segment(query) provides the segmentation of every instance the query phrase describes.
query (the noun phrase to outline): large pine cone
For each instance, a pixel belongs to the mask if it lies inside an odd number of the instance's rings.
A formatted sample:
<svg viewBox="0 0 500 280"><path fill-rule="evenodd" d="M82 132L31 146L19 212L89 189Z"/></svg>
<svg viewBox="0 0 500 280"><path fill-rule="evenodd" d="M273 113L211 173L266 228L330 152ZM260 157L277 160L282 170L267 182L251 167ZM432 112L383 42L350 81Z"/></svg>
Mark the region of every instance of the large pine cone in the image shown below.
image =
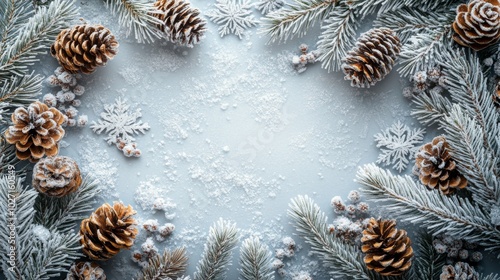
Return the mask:
<svg viewBox="0 0 500 280"><path fill-rule="evenodd" d="M73 264L68 272L66 280L105 280L107 279L103 269L97 264L93 262L92 263L88 262L78 262L80 263Z"/></svg>
<svg viewBox="0 0 500 280"><path fill-rule="evenodd" d="M191 8L189 2L182 0L157 0L153 5L162 13L154 14L154 16L160 19L164 24L159 27L161 31L165 32L169 40L174 43L179 45L192 46L199 42L206 30L206 21L200 17L200 13L198 9Z"/></svg>
<svg viewBox="0 0 500 280"><path fill-rule="evenodd" d="M440 280L478 280L479 278L478 274L468 263L462 262L458 262L453 266L451 265L447 265L443 266L441 275L440 276Z"/></svg>
<svg viewBox="0 0 500 280"><path fill-rule="evenodd" d="M477 51L483 49L497 41L500 37L500 2L497 0L474 0L467 4L462 4L457 7L457 15L455 20L452 25L455 32L453 38L457 43L463 46L469 47Z"/></svg>
<svg viewBox="0 0 500 280"><path fill-rule="evenodd" d="M66 121L65 117L60 111L55 108L50 108L46 105L38 101L28 105L28 108L20 107L15 110L11 117L13 124L5 132L5 138L8 143L16 145L16 155L20 160L24 160L28 159L32 162L36 162L44 156L54 156L58 154L58 142L64 137L65 132L61 125Z"/></svg>
<svg viewBox="0 0 500 280"><path fill-rule="evenodd" d="M374 85L381 80L391 71L396 59L400 52L401 44L399 39L395 33L390 29L386 28L375 28L363 33L358 40L355 47L348 52L346 58L344 58L342 67L345 75L345 80L351 80L351 86L355 87L368 88Z"/></svg>
<svg viewBox="0 0 500 280"><path fill-rule="evenodd" d="M42 193L52 196L61 197L73 192L76 191L81 184L82 180L79 168L76 162L71 158L63 156L57 156L55 157L49 157L41 159L34 167L32 184L35 189Z"/></svg>
<svg viewBox="0 0 500 280"><path fill-rule="evenodd" d="M119 45L110 30L100 25L94 25L85 24L81 25L77 25L69 29L65 29L60 32L51 48L51 53L59 62L62 67L67 71L71 73L76 73L80 71L87 74L94 72L97 67L105 65L107 61L113 58L116 54Z"/></svg>
<svg viewBox="0 0 500 280"><path fill-rule="evenodd" d="M362 252L366 254L364 261L368 269L373 270L384 276L395 276L400 275L409 269L411 265L411 260L413 256L413 250L411 246L411 240L407 235L406 231L396 229L396 222L392 220L384 220L371 218L368 227L363 231L362 244Z"/></svg>
<svg viewBox="0 0 500 280"><path fill-rule="evenodd" d="M127 249L131 247L138 232L136 226L136 221L132 216L137 213L129 206L125 206L121 203L115 202L113 207L106 203L93 212L89 218L83 220L81 224L80 231L81 238L80 242L83 246L83 252L89 257L94 260L105 260L109 259L118 253L123 248Z"/></svg>
<svg viewBox="0 0 500 280"><path fill-rule="evenodd" d="M443 136L438 136L433 139L431 143L424 144L416 154L416 161L414 169L422 184L432 189L438 187L441 192L446 195L454 193L455 190L465 188L467 184L467 180L460 174L456 168L456 163L452 158L449 149L449 144Z"/></svg>

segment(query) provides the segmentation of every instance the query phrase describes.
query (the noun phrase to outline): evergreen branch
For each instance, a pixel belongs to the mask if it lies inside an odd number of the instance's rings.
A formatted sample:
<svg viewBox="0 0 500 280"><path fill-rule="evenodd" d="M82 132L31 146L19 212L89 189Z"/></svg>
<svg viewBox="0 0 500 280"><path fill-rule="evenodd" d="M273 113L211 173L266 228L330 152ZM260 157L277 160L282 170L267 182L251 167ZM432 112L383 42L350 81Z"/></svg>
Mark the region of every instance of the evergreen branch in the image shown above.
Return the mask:
<svg viewBox="0 0 500 280"><path fill-rule="evenodd" d="M257 237L252 237L243 241L241 246L240 261L240 267L241 265L240 274L240 279L247 280L270 280L274 279L274 271L272 266L272 262L273 258L271 253L266 245L261 243Z"/></svg>
<svg viewBox="0 0 500 280"><path fill-rule="evenodd" d="M4 109L12 109L29 105L37 99L41 92L43 79L41 76L32 73L22 77L16 76L12 76L5 82L0 90L0 107L3 111L2 116L3 119L9 119L12 110L3 110Z"/></svg>
<svg viewBox="0 0 500 280"><path fill-rule="evenodd" d="M288 215L294 220L296 229L305 239L305 240L311 247L312 252L322 260L325 267L329 269L331 275L336 278L348 277L354 279L374 279L364 264L358 248L344 242L330 234L328 229L326 216L309 196L299 196L291 200Z"/></svg>
<svg viewBox="0 0 500 280"><path fill-rule="evenodd" d="M65 196L61 198L50 197L45 195L40 195L37 199L36 203L34 207L36 211L35 219L35 223L42 225L52 231L57 231L61 233L68 233L74 229L76 222L86 217L93 210L92 206L96 197L100 192L98 185L98 181L94 180L89 177L86 177L76 192Z"/></svg>
<svg viewBox="0 0 500 280"><path fill-rule="evenodd" d="M328 16L322 27L322 33L319 37L317 45L320 53L319 60L322 61L322 67L331 71L336 71L340 69L342 64L342 60L346 55L349 49L354 45L356 36L356 31L359 25L353 9L344 4L339 4Z"/></svg>
<svg viewBox="0 0 500 280"><path fill-rule="evenodd" d="M490 209L493 204L500 198L500 184L499 179L495 174L495 170L496 166L491 151L484 146L484 136L483 131L476 118L469 116L462 108L455 104L452 108L450 114L441 120L440 124L447 134L447 139L450 143L453 152L453 156L461 173L468 179L469 183L468 189L473 193L474 200L485 209Z"/></svg>
<svg viewBox="0 0 500 280"><path fill-rule="evenodd" d="M374 201L381 202L387 202L384 209L406 221L423 225L431 234L447 233L458 238L464 239L470 242L476 242L486 246L487 250L500 251L500 232L491 223L489 215L467 198L463 198L456 196L445 196L436 191L429 191L424 186L417 184L408 176L395 176L373 164L362 166L357 172L357 181L367 187L362 190Z"/></svg>
<svg viewBox="0 0 500 280"><path fill-rule="evenodd" d="M410 7L406 6L381 15L374 21L374 27L384 27L389 28L396 32L402 43L405 44L410 37L423 32L427 32L431 31L438 32L451 24L455 18L455 13L450 13L450 9L442 8L435 10L430 10L419 7Z"/></svg>
<svg viewBox="0 0 500 280"><path fill-rule="evenodd" d="M436 61L445 50L445 49L450 47L451 43L449 39L451 30L450 26L443 26L443 28L420 33L410 37L405 45L403 45L399 58L399 62L400 66L398 71L402 76L406 77L410 76L419 71L426 71L435 66Z"/></svg>
<svg viewBox="0 0 500 280"><path fill-rule="evenodd" d="M492 274L484 275L480 275L479 279L484 280L500 280L500 276L498 274L490 273Z"/></svg>
<svg viewBox="0 0 500 280"><path fill-rule="evenodd" d="M18 35L6 43L10 46L0 55L0 81L4 81L12 75L16 75L21 76L26 74L28 66L31 65L38 60L36 56L43 53L55 39L62 28L66 27L68 23L77 16L77 11L73 4L73 0L55 0L47 7L40 7L35 13L23 26L16 34Z"/></svg>
<svg viewBox="0 0 500 280"><path fill-rule="evenodd" d="M15 30L19 29L22 24L24 24L27 19L33 15L34 11L31 7L31 0L7 0L0 2L0 54L3 53L7 46L7 42L11 40L16 34Z"/></svg>
<svg viewBox="0 0 500 280"><path fill-rule="evenodd" d="M386 0L384 4L380 8L378 11L378 15L386 14L387 13L391 13L406 7L411 8L419 8L423 11L430 12L436 10L436 9L447 8L451 11L455 11L454 5L463 2L460 0Z"/></svg>
<svg viewBox="0 0 500 280"><path fill-rule="evenodd" d="M303 37L307 32L316 22L324 19L334 8L338 0L294 0L294 2L280 9L267 14L261 23L262 28L261 31L271 36L270 42L280 41L284 42L295 37Z"/></svg>
<svg viewBox="0 0 500 280"><path fill-rule="evenodd" d="M434 248L432 243L433 239L432 235L424 233L421 233L418 242L419 253L419 257L415 258L416 274L420 280L439 279L442 269L445 264L446 259L443 254L438 254Z"/></svg>
<svg viewBox="0 0 500 280"><path fill-rule="evenodd" d="M143 268L142 275L137 279L142 280L157 280L168 279L180 276L186 269L187 265L188 258L186 255L186 248L177 248L171 252L166 249L162 255L157 254L150 259L147 267Z"/></svg>
<svg viewBox="0 0 500 280"><path fill-rule="evenodd" d="M133 34L135 39L138 43L153 43L157 38L161 38L163 32L157 27L164 24L157 18L153 15L160 13L155 8L151 2L143 0L104 0L107 8L111 11L113 15L118 15L119 24L125 28L127 37Z"/></svg>
<svg viewBox="0 0 500 280"><path fill-rule="evenodd" d="M34 253L26 264L26 266L23 272L23 279L27 279L48 280L54 277L58 277L62 273L66 273L75 260L82 256L81 251L81 247L79 241L80 237L78 233L73 233L61 234L55 231L50 233L50 238L46 240L37 240L34 244Z"/></svg>
<svg viewBox="0 0 500 280"><path fill-rule="evenodd" d="M198 264L197 269L194 275L194 280L221 280L225 278L226 267L230 264L231 258L231 252L238 241L238 232L236 224L220 219L210 228L209 233L202 257Z"/></svg>
<svg viewBox="0 0 500 280"><path fill-rule="evenodd" d="M411 115L417 118L419 121L421 123L428 126L439 123L439 121L449 114L449 111L452 106L451 101L439 93L431 92L427 94L420 94L414 97L413 102L415 105L415 109L413 109Z"/></svg>
<svg viewBox="0 0 500 280"><path fill-rule="evenodd" d="M9 280L14 279L25 279L22 271L29 261L33 254L32 222L34 217L33 207L38 192L30 188L23 190L22 184L25 178L18 177L11 171L0 177L0 224L3 225L0 229L0 237L1 267L5 277Z"/></svg>
<svg viewBox="0 0 500 280"><path fill-rule="evenodd" d="M10 165L15 167L15 172L16 176L25 176L26 167L27 165L18 160L16 156L16 150L15 145L8 144L5 140L3 133L0 137L0 175L4 175L8 173ZM1 109L1 103L0 106Z"/></svg>

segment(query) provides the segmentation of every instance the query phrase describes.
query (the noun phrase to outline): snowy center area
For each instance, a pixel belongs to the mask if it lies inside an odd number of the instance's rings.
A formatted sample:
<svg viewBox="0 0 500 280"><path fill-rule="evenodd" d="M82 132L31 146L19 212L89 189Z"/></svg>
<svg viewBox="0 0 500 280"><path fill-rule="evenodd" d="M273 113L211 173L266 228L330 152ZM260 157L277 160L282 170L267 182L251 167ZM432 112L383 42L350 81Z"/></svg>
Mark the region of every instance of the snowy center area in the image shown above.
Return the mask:
<svg viewBox="0 0 500 280"><path fill-rule="evenodd" d="M350 191L361 187L354 180L358 166L376 161L380 152L374 137L399 121L410 128L417 128L414 120L409 117L410 103L401 93L404 86L395 70L386 79L370 89L353 89L342 73L328 73L319 63L309 64L304 72L298 73L292 64L292 56L300 54L299 45L305 42L312 51L319 26L305 37L282 44L267 44L268 37L258 32L258 26L247 29L240 38L233 34L220 38L215 22L207 20L208 31L202 42L193 48L180 48L166 42L145 45L136 43L120 29L116 18L105 9L101 1L84 1L79 1L81 17L89 23L102 24L111 30L120 44L116 57L93 74L84 76L78 81L85 89L78 112L88 116L88 126L68 128L60 153L75 158L83 173L98 178L103 189L101 202L121 201L138 211L136 217L140 225L147 220L156 219L160 225L173 224L176 228L165 240L155 239L155 245L161 253L165 248L186 247L189 257L188 275L192 275L199 259L210 226L220 218L236 222L241 234L240 241L249 236L257 236L274 251L284 246L283 239L291 236L298 244L296 255L285 260L289 279L306 271L315 279L328 279L317 260L309 256L287 215L289 200L299 195L309 195L333 221L334 213L330 203L333 196L340 196L345 199ZM149 128L133 136L141 157L125 157L121 151L106 142L107 133L96 134L91 130L92 123L98 124L107 106L116 126L126 126L130 129L140 121ZM124 250L115 258L102 264L110 279L129 279L142 268L132 261L132 252L139 249L149 235L142 227L132 251ZM48 56L42 60L41 72L49 77L57 66L56 60ZM192 5L200 10L204 18L214 7L212 1L192 0ZM233 253L233 262L227 279L238 279L238 247ZM410 172L413 161L396 167L404 172ZM57 93L56 89L45 87L44 93ZM262 16L257 10L252 10L256 19ZM379 215L379 210L374 207L370 212Z"/></svg>

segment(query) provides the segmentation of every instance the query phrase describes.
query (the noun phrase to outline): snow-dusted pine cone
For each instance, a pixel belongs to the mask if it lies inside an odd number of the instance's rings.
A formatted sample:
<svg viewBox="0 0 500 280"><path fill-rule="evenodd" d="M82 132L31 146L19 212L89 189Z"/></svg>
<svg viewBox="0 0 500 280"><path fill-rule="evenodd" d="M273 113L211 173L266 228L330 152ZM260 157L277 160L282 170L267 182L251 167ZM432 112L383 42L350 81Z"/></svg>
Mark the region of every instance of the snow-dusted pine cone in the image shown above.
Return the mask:
<svg viewBox="0 0 500 280"><path fill-rule="evenodd" d="M467 180L457 170L455 161L452 158L449 145L444 136L438 136L433 139L431 143L424 144L416 154L416 160L414 168L415 173L419 176L421 183L432 189L438 188L444 195L452 194L457 189L461 189L467 187Z"/></svg>
<svg viewBox="0 0 500 280"><path fill-rule="evenodd" d="M11 117L13 124L5 132L5 140L10 144L16 144L16 155L20 160L24 160L28 159L32 162L36 162L44 156L54 156L58 154L58 142L64 137L65 132L61 125L65 122L65 117L60 111L55 108L49 108L46 104L36 101L28 106L28 108L20 107L15 110Z"/></svg>
<svg viewBox="0 0 500 280"><path fill-rule="evenodd" d="M469 47L477 51L483 49L496 42L500 37L500 0L473 0L467 4L462 4L457 7L457 15L455 20L452 25L455 32L453 38L457 43L463 46Z"/></svg>
<svg viewBox="0 0 500 280"><path fill-rule="evenodd" d="M57 156L53 157L42 158L34 167L33 174L33 179L32 186L40 192L50 196L62 197L77 190L82 181L80 171L76 162L71 158L64 156Z"/></svg>
<svg viewBox="0 0 500 280"><path fill-rule="evenodd" d="M136 227L136 221L132 216L136 213L130 205L126 206L121 203L115 202L113 207L106 203L93 212L90 217L82 221L80 229L80 242L83 246L83 252L90 258L94 260L105 260L109 259L118 253L122 249L129 249L133 244L138 231Z"/></svg>
<svg viewBox="0 0 500 280"><path fill-rule="evenodd" d="M351 80L351 86L355 87L368 88L374 85L381 80L391 71L396 59L400 52L401 44L399 38L391 29L385 28L374 28L362 34L356 43L356 46L351 49L343 60L342 68L345 75L345 80Z"/></svg>
<svg viewBox="0 0 500 280"><path fill-rule="evenodd" d="M206 30L206 22L200 15L200 11L197 9L191 8L189 2L182 0L157 0L154 4L154 6L163 13L153 14L162 21L163 25L159 26L160 30L166 33L168 39L175 44L186 46L192 46L199 42Z"/></svg>
<svg viewBox="0 0 500 280"><path fill-rule="evenodd" d="M362 244L362 252L366 254L364 261L368 269L373 270L384 276L395 276L400 275L406 271L411 267L411 260L414 254L411 245L411 240L407 235L406 231L396 229L396 222L392 220L384 220L371 218L367 228L363 231Z"/></svg>
<svg viewBox="0 0 500 280"><path fill-rule="evenodd" d="M80 71L87 74L94 72L97 67L105 65L107 61L111 59L116 55L119 45L111 31L101 25L94 25L84 24L82 25L77 25L71 28L62 30L51 47L51 53L65 70L71 73L76 73Z"/></svg>
<svg viewBox="0 0 500 280"><path fill-rule="evenodd" d="M105 280L107 279L103 269L97 264L93 262L80 262L72 265L67 275L66 280Z"/></svg>
<svg viewBox="0 0 500 280"><path fill-rule="evenodd" d="M443 266L441 275L440 276L440 280L478 280L479 276L477 272L468 263L462 262L457 262L454 266L450 265L447 265Z"/></svg>

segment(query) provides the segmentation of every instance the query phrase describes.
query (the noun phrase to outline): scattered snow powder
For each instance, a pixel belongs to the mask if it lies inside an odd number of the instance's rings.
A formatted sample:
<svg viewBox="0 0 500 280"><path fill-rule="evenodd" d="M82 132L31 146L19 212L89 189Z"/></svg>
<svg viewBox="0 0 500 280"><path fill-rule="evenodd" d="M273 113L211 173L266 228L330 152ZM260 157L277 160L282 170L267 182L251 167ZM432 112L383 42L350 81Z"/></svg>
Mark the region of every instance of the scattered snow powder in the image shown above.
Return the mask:
<svg viewBox="0 0 500 280"><path fill-rule="evenodd" d="M45 243L50 239L51 235L50 231L42 225L36 225L33 229L33 233L36 238L44 243Z"/></svg>

